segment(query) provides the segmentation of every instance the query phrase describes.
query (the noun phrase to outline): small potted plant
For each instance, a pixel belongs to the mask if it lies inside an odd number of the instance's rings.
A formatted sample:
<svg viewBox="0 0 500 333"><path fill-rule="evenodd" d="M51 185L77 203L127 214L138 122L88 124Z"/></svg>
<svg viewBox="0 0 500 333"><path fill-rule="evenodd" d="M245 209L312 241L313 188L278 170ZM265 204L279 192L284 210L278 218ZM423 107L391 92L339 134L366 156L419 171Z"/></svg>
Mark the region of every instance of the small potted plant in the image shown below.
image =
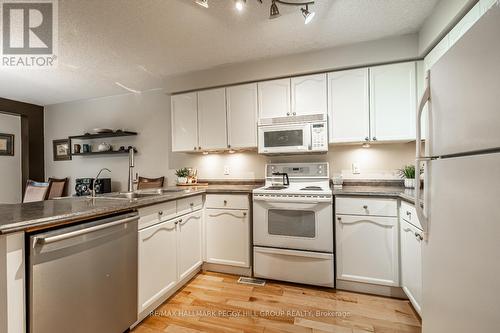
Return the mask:
<svg viewBox="0 0 500 333"><path fill-rule="evenodd" d="M417 181L415 177L416 176L415 169L415 165L405 165L404 167L398 170L398 175L399 173L400 177L404 179L404 184L406 188L415 188ZM422 171L421 169L419 175ZM420 178L420 176L418 180L419 182Z"/></svg>
<svg viewBox="0 0 500 333"><path fill-rule="evenodd" d="M188 182L189 170L188 168L183 168L176 170L175 174L177 177L177 183L180 184L185 184Z"/></svg>

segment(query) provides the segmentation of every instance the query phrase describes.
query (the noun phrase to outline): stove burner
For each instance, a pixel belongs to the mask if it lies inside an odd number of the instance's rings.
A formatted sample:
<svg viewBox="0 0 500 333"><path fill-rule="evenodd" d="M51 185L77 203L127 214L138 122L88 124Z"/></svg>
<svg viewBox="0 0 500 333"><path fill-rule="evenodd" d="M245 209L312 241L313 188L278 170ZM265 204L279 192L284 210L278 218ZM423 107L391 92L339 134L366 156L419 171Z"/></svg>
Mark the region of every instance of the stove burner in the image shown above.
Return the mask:
<svg viewBox="0 0 500 333"><path fill-rule="evenodd" d="M264 188L264 190L282 190L288 188L287 186L271 186Z"/></svg>
<svg viewBox="0 0 500 333"><path fill-rule="evenodd" d="M321 191L322 189L321 187L317 186L308 186L303 188L300 190L307 191Z"/></svg>

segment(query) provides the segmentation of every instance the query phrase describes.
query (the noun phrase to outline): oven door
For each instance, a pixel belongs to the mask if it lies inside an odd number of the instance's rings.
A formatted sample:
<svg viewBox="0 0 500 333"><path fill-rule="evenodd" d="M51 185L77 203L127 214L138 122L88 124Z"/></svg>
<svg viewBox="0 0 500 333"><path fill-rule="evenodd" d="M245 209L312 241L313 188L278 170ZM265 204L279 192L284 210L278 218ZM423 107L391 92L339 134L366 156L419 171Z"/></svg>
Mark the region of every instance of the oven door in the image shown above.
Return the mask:
<svg viewBox="0 0 500 333"><path fill-rule="evenodd" d="M259 246L323 252L329 253L333 253L333 230L332 201L324 202L319 201L301 202L297 197L291 200L283 198L275 201L268 196L267 198L254 198L254 208L253 229L254 245Z"/></svg>
<svg viewBox="0 0 500 333"><path fill-rule="evenodd" d="M282 125L260 126L258 130L259 134L259 138L258 152L262 154L289 153L306 152L312 149L311 144L311 137L310 124L297 124L293 125Z"/></svg>

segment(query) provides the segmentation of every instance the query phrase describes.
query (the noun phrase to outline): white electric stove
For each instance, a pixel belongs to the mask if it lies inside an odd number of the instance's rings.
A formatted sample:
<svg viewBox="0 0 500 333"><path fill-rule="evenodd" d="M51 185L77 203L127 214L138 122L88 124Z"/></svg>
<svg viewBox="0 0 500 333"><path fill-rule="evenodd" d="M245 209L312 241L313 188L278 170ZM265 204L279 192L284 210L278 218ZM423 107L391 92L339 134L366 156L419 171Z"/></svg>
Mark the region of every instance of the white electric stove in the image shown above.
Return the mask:
<svg viewBox="0 0 500 333"><path fill-rule="evenodd" d="M270 164L266 165L266 185L253 191L253 219L254 275L257 277L323 286L334 287L333 222L333 196L329 184L329 163L302 163Z"/></svg>

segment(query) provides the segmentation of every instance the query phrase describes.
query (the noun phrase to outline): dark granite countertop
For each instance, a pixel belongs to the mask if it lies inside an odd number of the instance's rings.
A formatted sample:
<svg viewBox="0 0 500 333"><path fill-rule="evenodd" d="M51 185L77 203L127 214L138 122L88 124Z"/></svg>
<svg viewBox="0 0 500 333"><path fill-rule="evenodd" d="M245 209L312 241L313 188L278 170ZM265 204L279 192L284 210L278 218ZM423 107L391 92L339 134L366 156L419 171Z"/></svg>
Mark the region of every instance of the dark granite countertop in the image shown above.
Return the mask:
<svg viewBox="0 0 500 333"><path fill-rule="evenodd" d="M171 192L159 195L137 199L119 199L102 196L95 199L84 197L72 197L22 204L0 204L0 234L48 228L58 225L66 224L102 216L128 211L138 208L155 204L179 199L199 194L208 193L231 193L250 194L254 188L261 186L259 185L228 185L215 184L215 185L190 187L180 192Z"/></svg>
<svg viewBox="0 0 500 333"><path fill-rule="evenodd" d="M390 197L399 198L408 202L415 204L415 190L397 186L364 186L345 186L341 189L333 189L333 194L341 196L341 195L352 196L369 196ZM423 191L421 191L419 201L421 205L423 202L423 196L422 198Z"/></svg>

